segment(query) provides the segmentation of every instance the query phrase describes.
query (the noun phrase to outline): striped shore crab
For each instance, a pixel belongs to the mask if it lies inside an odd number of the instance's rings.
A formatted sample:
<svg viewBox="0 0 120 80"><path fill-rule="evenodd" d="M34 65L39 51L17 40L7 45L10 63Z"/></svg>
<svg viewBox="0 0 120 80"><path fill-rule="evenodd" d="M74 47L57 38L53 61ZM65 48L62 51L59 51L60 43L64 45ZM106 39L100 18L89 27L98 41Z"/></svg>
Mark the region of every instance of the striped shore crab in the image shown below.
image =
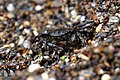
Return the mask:
<svg viewBox="0 0 120 80"><path fill-rule="evenodd" d="M91 22L88 22L81 24L76 25L70 28L64 28L51 31L43 32L39 35L35 37L35 40L34 38L33 42L38 44L39 46L41 42L41 48L42 46L43 45L47 45L52 47L55 46L53 47L58 47L59 45L59 49L61 46L61 50L63 48L69 47L76 48L80 48L80 47L85 45L89 39L92 39L94 35L96 23L93 21L89 21ZM43 44L44 43L46 44ZM49 45L50 44L52 45Z"/></svg>
<svg viewBox="0 0 120 80"><path fill-rule="evenodd" d="M73 50L77 48L81 48L83 46L87 45L87 41L93 38L94 36L95 29L96 23L93 21L89 21L91 22L87 22L82 24L77 24L76 26L76 24L69 28L64 28L51 31L43 32L39 35L34 38L33 39L31 48L34 53L33 56L34 58L35 54L39 54L41 51L41 56L49 56L49 58L47 59L42 59L42 61L40 61L40 64L45 66L44 62L45 63L48 63L45 65L51 65L54 61L55 62L60 59L61 56L65 55L66 52L73 52ZM50 62L51 64L49 64Z"/></svg>

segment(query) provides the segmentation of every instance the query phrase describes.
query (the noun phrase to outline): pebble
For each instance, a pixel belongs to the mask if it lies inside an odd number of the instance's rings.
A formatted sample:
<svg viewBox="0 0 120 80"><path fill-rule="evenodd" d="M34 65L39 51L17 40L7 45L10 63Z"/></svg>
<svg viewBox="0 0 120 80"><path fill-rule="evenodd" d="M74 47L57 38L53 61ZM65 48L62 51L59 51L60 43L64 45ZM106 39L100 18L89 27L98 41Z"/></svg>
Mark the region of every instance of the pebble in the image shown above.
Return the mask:
<svg viewBox="0 0 120 80"><path fill-rule="evenodd" d="M8 13L7 15L8 19L9 17L10 19L15 17L16 16L12 13Z"/></svg>
<svg viewBox="0 0 120 80"><path fill-rule="evenodd" d="M111 78L112 77L108 74L104 74L101 78L101 80L110 80Z"/></svg>
<svg viewBox="0 0 120 80"><path fill-rule="evenodd" d="M16 44L12 43L11 42L10 47L15 47L15 45Z"/></svg>
<svg viewBox="0 0 120 80"><path fill-rule="evenodd" d="M80 74L79 78L85 78L85 80L86 80L86 78L89 80L90 78L93 74L93 69L92 68L88 68L90 69L83 70L79 72L79 76Z"/></svg>
<svg viewBox="0 0 120 80"><path fill-rule="evenodd" d="M82 76L79 76L78 79L80 80L84 80L86 79Z"/></svg>
<svg viewBox="0 0 120 80"><path fill-rule="evenodd" d="M80 20L81 22L85 21L86 17L85 16L81 16Z"/></svg>
<svg viewBox="0 0 120 80"><path fill-rule="evenodd" d="M96 30L96 32L100 32L101 28L102 28L102 24L99 24L96 28L95 32Z"/></svg>
<svg viewBox="0 0 120 80"><path fill-rule="evenodd" d="M33 72L39 68L40 68L40 65L38 64L31 64L30 66L29 64L28 70L29 72Z"/></svg>
<svg viewBox="0 0 120 80"><path fill-rule="evenodd" d="M100 52L99 48L94 48L93 52L96 53L100 53Z"/></svg>
<svg viewBox="0 0 120 80"><path fill-rule="evenodd" d="M14 11L15 9L14 5L12 4L14 3L9 3L7 7L7 10L10 12Z"/></svg>
<svg viewBox="0 0 120 80"><path fill-rule="evenodd" d="M60 0L55 0L53 1L52 2L52 7L58 7L62 6L62 1Z"/></svg>
<svg viewBox="0 0 120 80"><path fill-rule="evenodd" d="M48 80L49 78L49 76L47 71L45 71L45 72L41 74L42 79L44 80Z"/></svg>
<svg viewBox="0 0 120 80"><path fill-rule="evenodd" d="M2 21L6 19L2 16L0 16L0 21Z"/></svg>
<svg viewBox="0 0 120 80"><path fill-rule="evenodd" d="M0 5L0 8L1 10L4 9L3 5Z"/></svg>
<svg viewBox="0 0 120 80"><path fill-rule="evenodd" d="M33 34L36 36L38 36L38 32L35 30L34 29Z"/></svg>
<svg viewBox="0 0 120 80"><path fill-rule="evenodd" d="M29 76L29 78L28 76L26 80L35 80L33 76Z"/></svg>
<svg viewBox="0 0 120 80"><path fill-rule="evenodd" d="M101 70L98 70L99 75L100 74L104 74L104 73L103 69L99 69Z"/></svg>
<svg viewBox="0 0 120 80"><path fill-rule="evenodd" d="M76 57L72 57L71 60L73 62L77 61L76 60Z"/></svg>
<svg viewBox="0 0 120 80"><path fill-rule="evenodd" d="M25 21L23 22L24 26L30 26L30 22L29 21Z"/></svg>
<svg viewBox="0 0 120 80"><path fill-rule="evenodd" d="M26 48L28 48L29 50L30 46L30 41L26 40L23 42L23 47Z"/></svg>
<svg viewBox="0 0 120 80"><path fill-rule="evenodd" d="M67 58L66 57L65 62L69 62L70 60L71 59Z"/></svg>
<svg viewBox="0 0 120 80"><path fill-rule="evenodd" d="M1 47L3 48L7 48L11 46L7 44L6 44Z"/></svg>
<svg viewBox="0 0 120 80"><path fill-rule="evenodd" d="M42 6L40 5L36 5L35 8L36 11L38 11L42 10Z"/></svg>
<svg viewBox="0 0 120 80"><path fill-rule="evenodd" d="M78 15L77 14L76 10L72 10L71 13L72 18L74 18Z"/></svg>
<svg viewBox="0 0 120 80"><path fill-rule="evenodd" d="M115 72L119 72L120 70L120 68L118 66L116 69L115 67Z"/></svg>
<svg viewBox="0 0 120 80"><path fill-rule="evenodd" d="M79 58L86 60L89 60L89 57L88 57L83 54L79 54L78 57Z"/></svg>
<svg viewBox="0 0 120 80"><path fill-rule="evenodd" d="M30 34L30 30L25 28L24 31L25 33Z"/></svg>
<svg viewBox="0 0 120 80"><path fill-rule="evenodd" d="M18 45L21 45L24 41L24 37L21 35L20 34L19 39Z"/></svg>
<svg viewBox="0 0 120 80"><path fill-rule="evenodd" d="M90 5L93 7L97 6L96 5L96 3L94 2ZM95 1L96 0L94 0L94 1Z"/></svg>
<svg viewBox="0 0 120 80"><path fill-rule="evenodd" d="M57 80L53 77L52 77L50 78L48 79L50 80Z"/></svg>
<svg viewBox="0 0 120 80"><path fill-rule="evenodd" d="M109 17L109 22L115 22L113 23L119 22L119 18L115 16L111 16L113 17Z"/></svg>

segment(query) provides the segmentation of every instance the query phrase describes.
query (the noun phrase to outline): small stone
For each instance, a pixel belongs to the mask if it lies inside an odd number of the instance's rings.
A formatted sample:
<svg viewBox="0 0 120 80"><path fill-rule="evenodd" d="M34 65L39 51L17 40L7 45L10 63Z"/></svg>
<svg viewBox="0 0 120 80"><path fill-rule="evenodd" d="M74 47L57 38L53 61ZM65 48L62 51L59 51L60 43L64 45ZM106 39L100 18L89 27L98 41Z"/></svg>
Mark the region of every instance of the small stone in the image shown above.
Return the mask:
<svg viewBox="0 0 120 80"><path fill-rule="evenodd" d="M118 66L116 69L115 67L115 72L119 72L120 70L120 68Z"/></svg>
<svg viewBox="0 0 120 80"><path fill-rule="evenodd" d="M52 7L58 7L62 6L62 1L60 0L56 0L52 2Z"/></svg>
<svg viewBox="0 0 120 80"><path fill-rule="evenodd" d="M53 13L53 11L51 10L46 10L45 15L52 15Z"/></svg>
<svg viewBox="0 0 120 80"><path fill-rule="evenodd" d="M103 69L101 69L97 72L100 74L104 74L104 73Z"/></svg>
<svg viewBox="0 0 120 80"><path fill-rule="evenodd" d="M7 15L8 19L9 17L10 19L15 17L16 16L12 13L8 13Z"/></svg>
<svg viewBox="0 0 120 80"><path fill-rule="evenodd" d="M33 76L29 76L29 78L28 76L26 80L35 80Z"/></svg>
<svg viewBox="0 0 120 80"><path fill-rule="evenodd" d="M55 65L54 68L55 69L59 69L61 67L59 65Z"/></svg>
<svg viewBox="0 0 120 80"><path fill-rule="evenodd" d="M33 34L36 36L38 36L38 32L35 30L34 29Z"/></svg>
<svg viewBox="0 0 120 80"><path fill-rule="evenodd" d="M42 79L44 80L48 80L49 78L49 76L47 71L45 71L45 72L41 74Z"/></svg>
<svg viewBox="0 0 120 80"><path fill-rule="evenodd" d="M102 26L102 24L99 24L96 28L96 32L99 32L101 30Z"/></svg>
<svg viewBox="0 0 120 80"><path fill-rule="evenodd" d="M86 79L82 76L79 76L79 80L84 80Z"/></svg>
<svg viewBox="0 0 120 80"><path fill-rule="evenodd" d="M104 74L101 78L101 80L110 80L111 78L112 77L108 74Z"/></svg>
<svg viewBox="0 0 120 80"><path fill-rule="evenodd" d="M25 26L21 25L20 24L19 29L23 29L24 27Z"/></svg>
<svg viewBox="0 0 120 80"><path fill-rule="evenodd" d="M15 44L13 43L10 44L11 47L15 47Z"/></svg>
<svg viewBox="0 0 120 80"><path fill-rule="evenodd" d="M93 7L97 6L96 5L96 3L94 2L90 5ZM95 1L96 0L94 0L94 1Z"/></svg>
<svg viewBox="0 0 120 80"><path fill-rule="evenodd" d="M89 60L89 57L88 57L83 54L79 54L78 57L79 58L86 60Z"/></svg>
<svg viewBox="0 0 120 80"><path fill-rule="evenodd" d="M73 62L77 61L76 60L76 57L72 57L71 60Z"/></svg>
<svg viewBox="0 0 120 80"><path fill-rule="evenodd" d="M59 58L62 60L63 61L69 56L65 56L65 55Z"/></svg>
<svg viewBox="0 0 120 80"><path fill-rule="evenodd" d="M12 4L14 3L9 3L7 7L7 10L10 12L14 11L15 9L14 5Z"/></svg>
<svg viewBox="0 0 120 80"><path fill-rule="evenodd" d="M48 79L50 80L57 80L53 77L52 77L50 78Z"/></svg>
<svg viewBox="0 0 120 80"><path fill-rule="evenodd" d="M23 42L24 41L24 37L23 36L19 36L19 40L18 45L21 45Z"/></svg>
<svg viewBox="0 0 120 80"><path fill-rule="evenodd" d="M25 33L30 34L30 30L25 28L24 31Z"/></svg>
<svg viewBox="0 0 120 80"><path fill-rule="evenodd" d="M23 47L26 48L30 48L30 41L26 40L23 42Z"/></svg>
<svg viewBox="0 0 120 80"><path fill-rule="evenodd" d="M0 21L2 21L6 19L2 16L0 16Z"/></svg>
<svg viewBox="0 0 120 80"><path fill-rule="evenodd" d="M65 62L69 62L69 58L67 58L66 57Z"/></svg>
<svg viewBox="0 0 120 80"><path fill-rule="evenodd" d="M0 5L0 9L3 10L4 8L4 6L2 5Z"/></svg>
<svg viewBox="0 0 120 80"><path fill-rule="evenodd" d="M46 28L51 28L51 25L46 25Z"/></svg>
<svg viewBox="0 0 120 80"><path fill-rule="evenodd" d="M45 59L48 59L50 57L48 56L44 56Z"/></svg>
<svg viewBox="0 0 120 80"><path fill-rule="evenodd" d="M28 69L29 72L33 72L39 68L40 68L40 65L38 64L31 64L28 68Z"/></svg>
<svg viewBox="0 0 120 80"><path fill-rule="evenodd" d="M75 48L74 53L77 53L81 51L82 50L78 50L76 49Z"/></svg>
<svg viewBox="0 0 120 80"><path fill-rule="evenodd" d="M119 22L119 18L115 16L111 16L113 17L109 17L109 22L115 22L113 23Z"/></svg>
<svg viewBox="0 0 120 80"><path fill-rule="evenodd" d="M74 77L76 77L78 75L77 71L73 70L71 72L71 76Z"/></svg>
<svg viewBox="0 0 120 80"><path fill-rule="evenodd" d="M116 76L114 80L120 80L120 75L119 75L117 76Z"/></svg>
<svg viewBox="0 0 120 80"><path fill-rule="evenodd" d="M23 25L24 23L24 26L30 26L30 22L28 21L24 21Z"/></svg>
<svg viewBox="0 0 120 80"><path fill-rule="evenodd" d="M80 20L81 22L85 21L86 17L85 16L81 16Z"/></svg>
<svg viewBox="0 0 120 80"><path fill-rule="evenodd" d="M76 10L72 10L71 12L72 18L74 18L78 15L77 14Z"/></svg>
<svg viewBox="0 0 120 80"><path fill-rule="evenodd" d="M35 8L36 11L38 11L42 10L42 6L41 5L37 5Z"/></svg>
<svg viewBox="0 0 120 80"><path fill-rule="evenodd" d="M94 48L93 52L94 50L94 53L100 53L100 52L99 48Z"/></svg>
<svg viewBox="0 0 120 80"><path fill-rule="evenodd" d="M11 46L7 44L6 44L2 46L4 47L2 48L7 48Z"/></svg>

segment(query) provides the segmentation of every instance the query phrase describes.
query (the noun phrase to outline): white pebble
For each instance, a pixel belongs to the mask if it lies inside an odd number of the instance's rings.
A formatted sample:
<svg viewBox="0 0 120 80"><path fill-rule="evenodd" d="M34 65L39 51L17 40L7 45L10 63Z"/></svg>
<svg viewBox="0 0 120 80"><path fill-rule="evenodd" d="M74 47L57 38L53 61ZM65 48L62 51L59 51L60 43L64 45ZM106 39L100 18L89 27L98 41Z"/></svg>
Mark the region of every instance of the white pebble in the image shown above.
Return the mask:
<svg viewBox="0 0 120 80"><path fill-rule="evenodd" d="M44 56L45 59L48 59L50 57L48 56Z"/></svg>
<svg viewBox="0 0 120 80"><path fill-rule="evenodd" d="M39 5L38 4L35 8L36 11L40 11L42 8L43 7Z"/></svg>
<svg viewBox="0 0 120 80"><path fill-rule="evenodd" d="M51 25L46 25L46 28L51 28Z"/></svg>
<svg viewBox="0 0 120 80"><path fill-rule="evenodd" d="M28 76L26 80L34 80L34 77L30 76L29 77Z"/></svg>
<svg viewBox="0 0 120 80"><path fill-rule="evenodd" d="M48 80L57 80L53 77L52 77Z"/></svg>
<svg viewBox="0 0 120 80"><path fill-rule="evenodd" d="M10 12L14 11L15 8L13 4L11 3L9 3L7 7L7 10Z"/></svg>
<svg viewBox="0 0 120 80"><path fill-rule="evenodd" d="M10 46L13 47L16 45L13 43L11 43Z"/></svg>
<svg viewBox="0 0 120 80"><path fill-rule="evenodd" d="M103 69L100 69L99 72L100 74L104 74L104 73Z"/></svg>
<svg viewBox="0 0 120 80"><path fill-rule="evenodd" d="M67 58L66 57L65 62L69 62L69 59Z"/></svg>
<svg viewBox="0 0 120 80"><path fill-rule="evenodd" d="M34 29L33 34L36 36L38 36L38 32L35 30Z"/></svg>
<svg viewBox="0 0 120 80"><path fill-rule="evenodd" d="M28 29L24 29L24 31L25 33L30 34L30 30Z"/></svg>
<svg viewBox="0 0 120 80"><path fill-rule="evenodd" d="M74 18L78 15L77 14L76 10L72 10L71 12L72 18Z"/></svg>
<svg viewBox="0 0 120 80"><path fill-rule="evenodd" d="M115 71L115 72L119 72L120 70L120 68L116 68Z"/></svg>
<svg viewBox="0 0 120 80"><path fill-rule="evenodd" d="M102 26L102 24L99 24L96 28L96 32L99 32L101 30Z"/></svg>
<svg viewBox="0 0 120 80"><path fill-rule="evenodd" d="M30 48L30 41L26 40L23 42L23 47L26 48Z"/></svg>
<svg viewBox="0 0 120 80"><path fill-rule="evenodd" d="M109 17L109 22L115 22L113 23L118 22L119 22L119 18L115 16L111 16L113 17Z"/></svg>
<svg viewBox="0 0 120 80"><path fill-rule="evenodd" d="M112 77L108 74L104 74L101 78L101 80L110 80L111 78Z"/></svg>
<svg viewBox="0 0 120 80"><path fill-rule="evenodd" d="M97 4L93 2L91 5L93 7L97 6L95 5Z"/></svg>
<svg viewBox="0 0 120 80"><path fill-rule="evenodd" d="M89 60L89 57L88 57L83 54L79 54L78 57L79 58L86 60Z"/></svg>
<svg viewBox="0 0 120 80"><path fill-rule="evenodd" d="M28 69L29 72L33 72L39 68L40 68L40 65L38 64L31 64L28 68Z"/></svg>
<svg viewBox="0 0 120 80"><path fill-rule="evenodd" d="M24 41L24 37L23 36L19 36L19 40L18 45L21 45L23 42Z"/></svg>
<svg viewBox="0 0 120 80"><path fill-rule="evenodd" d="M86 79L82 76L79 76L79 80L84 80Z"/></svg>
<svg viewBox="0 0 120 80"><path fill-rule="evenodd" d="M81 22L85 21L86 16L85 18L85 16L81 16L80 20Z"/></svg>
<svg viewBox="0 0 120 80"><path fill-rule="evenodd" d="M41 74L42 79L44 80L48 80L49 78L48 72L45 72Z"/></svg>

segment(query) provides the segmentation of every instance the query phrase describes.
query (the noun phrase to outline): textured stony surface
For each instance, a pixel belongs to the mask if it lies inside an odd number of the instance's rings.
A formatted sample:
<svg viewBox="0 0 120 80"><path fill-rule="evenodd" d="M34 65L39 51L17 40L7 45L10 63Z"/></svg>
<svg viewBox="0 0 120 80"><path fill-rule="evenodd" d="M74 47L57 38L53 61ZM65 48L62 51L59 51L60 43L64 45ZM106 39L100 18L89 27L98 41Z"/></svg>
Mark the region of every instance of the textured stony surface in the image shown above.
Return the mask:
<svg viewBox="0 0 120 80"><path fill-rule="evenodd" d="M120 76L120 0L92 0L94 1L88 0L82 0L84 1L78 0L0 0L0 80L119 80Z"/></svg>

